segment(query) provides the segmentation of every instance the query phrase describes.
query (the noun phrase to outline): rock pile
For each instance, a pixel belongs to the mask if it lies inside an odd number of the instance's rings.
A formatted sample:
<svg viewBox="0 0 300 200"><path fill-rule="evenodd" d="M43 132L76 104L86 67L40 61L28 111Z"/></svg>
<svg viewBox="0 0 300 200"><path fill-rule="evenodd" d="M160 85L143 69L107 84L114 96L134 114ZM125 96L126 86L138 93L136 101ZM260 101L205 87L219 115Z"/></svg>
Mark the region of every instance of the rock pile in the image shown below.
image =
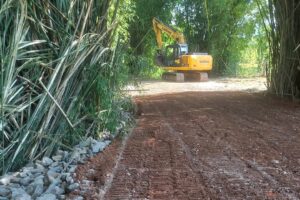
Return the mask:
<svg viewBox="0 0 300 200"><path fill-rule="evenodd" d="M43 157L42 160L38 160L34 163L31 163L22 168L19 172L9 173L1 177L0 178L0 200L12 199L19 200L29 200L33 199L42 200L46 200L65 199L65 194L70 192L78 188L79 184L75 182L73 177L76 176L75 171L78 163L82 163L88 158L104 150L111 142L109 139L105 140L96 140L92 138L88 138L75 146L72 152L59 150L55 155L50 158L48 157ZM79 196L75 199L84 199Z"/></svg>

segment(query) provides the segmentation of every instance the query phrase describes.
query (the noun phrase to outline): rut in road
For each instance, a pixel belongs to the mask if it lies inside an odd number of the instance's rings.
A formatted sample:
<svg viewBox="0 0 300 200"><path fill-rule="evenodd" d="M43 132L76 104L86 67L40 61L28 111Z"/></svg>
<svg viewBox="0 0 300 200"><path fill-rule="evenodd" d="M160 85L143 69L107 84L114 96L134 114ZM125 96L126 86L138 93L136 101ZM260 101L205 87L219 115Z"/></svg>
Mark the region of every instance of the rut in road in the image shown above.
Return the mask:
<svg viewBox="0 0 300 200"><path fill-rule="evenodd" d="M103 153L95 157L86 165L78 168L77 172L79 179L88 179L94 181L90 191L94 195L86 195L86 199L99 199L100 195L106 199L300 199L300 140L300 106L298 105L259 94L236 92L190 92L157 96L139 97L135 100L139 108L139 114L137 126L131 134L125 144L121 145L121 141L117 141ZM88 175L87 170L94 169L93 173Z"/></svg>

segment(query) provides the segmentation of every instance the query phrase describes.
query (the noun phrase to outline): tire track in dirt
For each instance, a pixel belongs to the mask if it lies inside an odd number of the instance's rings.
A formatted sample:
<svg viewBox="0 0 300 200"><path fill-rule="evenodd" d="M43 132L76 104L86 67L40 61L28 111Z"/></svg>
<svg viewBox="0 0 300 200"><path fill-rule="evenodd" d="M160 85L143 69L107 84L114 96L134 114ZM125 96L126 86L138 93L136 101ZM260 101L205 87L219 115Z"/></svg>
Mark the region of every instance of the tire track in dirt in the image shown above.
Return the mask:
<svg viewBox="0 0 300 200"><path fill-rule="evenodd" d="M191 161L185 157L188 151L183 150L184 146L179 144L178 137L174 137L172 128L170 128L168 123L165 123L159 111L155 113L158 114L159 122L153 119L152 124L153 123L160 127L159 134L153 135L142 143L143 144L149 145L156 148L152 149L154 153L152 162L146 164L147 169L140 168L139 171L147 171L150 175L148 178L149 187L146 196L140 196L139 199L143 197L151 199L185 199L187 195L196 199L200 198L202 199L206 199L208 195L205 187L200 184L202 181L194 174L190 167ZM117 196L120 194L113 191L112 193L107 195L107 199L126 199L135 198L134 194L129 194L131 192L137 189L137 188L132 189L125 198L125 196ZM148 105L153 109L157 110L155 104ZM132 150L128 150L128 154L133 154ZM122 163L128 167L130 163ZM126 169L119 169L119 171L123 171ZM136 133L137 134L143 134L141 133ZM148 131L142 130L144 132Z"/></svg>
<svg viewBox="0 0 300 200"><path fill-rule="evenodd" d="M211 175L215 175L222 176L222 174L218 173L218 169L213 165L217 163L210 164L204 159L198 158L195 156L190 155L191 159L190 160L196 164L195 168L205 169L205 174L210 174L210 176L206 176L206 180L208 180L209 184L212 185L216 184L211 179ZM237 195L236 194L232 197L233 196L226 196L226 190L230 190L230 188L226 187L227 182L223 183L225 185L223 188L219 188L218 195L220 199L230 199L234 198L237 199ZM207 135L213 141L217 139L210 131L205 128L200 124L197 124L204 133L205 134L200 134L200 137L204 135ZM182 110L188 110L189 108L183 105L193 105L191 104L186 104L186 102L174 102L174 104L177 104L182 106L185 108ZM229 149L233 149L227 144L223 142L224 148L228 150ZM189 148L193 148L193 144L190 140L188 145L192 147ZM192 117L186 116L189 120ZM240 162L243 162L243 159L239 159ZM199 132L195 132L198 136L199 136ZM226 181L226 177L223 177L224 181ZM190 133L192 132L190 127L189 126ZM180 124L181 127L185 125L181 124ZM240 158L240 156L237 156L237 158ZM233 154L233 152L230 153Z"/></svg>
<svg viewBox="0 0 300 200"><path fill-rule="evenodd" d="M112 183L113 180L116 174L116 172L119 167L120 160L121 160L123 156L124 150L126 147L128 139L130 138L131 132L127 135L126 135L122 142L121 147L117 156L116 160L115 165L112 170L112 171L107 178L104 183L103 188L104 189L100 189L99 196L96 198L103 199L107 192L108 191L110 190Z"/></svg>
<svg viewBox="0 0 300 200"><path fill-rule="evenodd" d="M198 174L199 178L199 179L203 184L204 182L203 174L198 172L200 171L198 170L197 170L200 163L198 163L197 167L195 164L195 157L193 157L190 149L187 144L183 141L178 132L179 131L176 131L168 121L166 117L160 112L156 106L157 105L153 105L153 107L155 107L156 112L161 114L163 120L163 124L167 127L168 131L174 136L180 145L181 149L184 151L189 163L189 165L191 169L195 175ZM216 192L212 192L207 188L209 187L203 187L201 184L199 188L204 195L207 196L213 197L215 195L212 195ZM206 166L203 164L201 164L201 169L208 171L208 166ZM198 160L197 160L198 162L200 161ZM215 199L216 197L216 196L214 197Z"/></svg>
<svg viewBox="0 0 300 200"><path fill-rule="evenodd" d="M238 92L196 92L144 97L140 97L136 99L139 106L139 122L124 147L122 156L117 159L119 164L114 169L115 173L110 179L104 199L252 199L300 199L300 149L297 148L300 141L300 134L296 131L300 129L300 124L295 122L300 120L300 107L280 100L272 100L260 94L250 94ZM104 173L100 166L98 170ZM103 184L98 186L103 188Z"/></svg>
<svg viewBox="0 0 300 200"><path fill-rule="evenodd" d="M231 149L231 154L235 155L235 157L240 159L240 161L245 163L246 166L253 166L250 168L252 168L262 175L262 177L266 179L271 183L272 183L274 188L279 188L281 194L282 192L283 196L279 199L284 199L288 197L288 199L299 199L299 195L297 191L290 189L293 187L280 187L279 182L277 179L279 177L274 177L262 169L264 168L260 166L259 167L257 163L250 161L249 161L245 159L237 153L235 149L231 147L232 146L228 143L227 138L222 138L224 139L223 142L226 149ZM203 126L200 125L200 128L207 134L211 136L213 136L213 135L210 131L206 130ZM185 104L185 102L181 102L181 104L190 105L188 106L195 104L192 102L197 102L190 99L189 100L190 102ZM225 119L230 119L230 116L226 115ZM212 139L217 141L217 137L213 137ZM293 181L298 181L299 179L297 178ZM285 190L282 190L282 188L285 188ZM187 109L189 108L185 108L185 110Z"/></svg>

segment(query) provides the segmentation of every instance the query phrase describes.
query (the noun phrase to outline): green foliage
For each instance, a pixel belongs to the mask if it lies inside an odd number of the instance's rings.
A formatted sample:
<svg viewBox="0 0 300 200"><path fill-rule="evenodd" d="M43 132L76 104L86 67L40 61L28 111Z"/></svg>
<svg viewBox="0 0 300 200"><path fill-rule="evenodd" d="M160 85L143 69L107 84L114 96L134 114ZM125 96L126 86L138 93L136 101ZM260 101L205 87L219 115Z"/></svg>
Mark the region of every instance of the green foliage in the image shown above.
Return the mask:
<svg viewBox="0 0 300 200"><path fill-rule="evenodd" d="M129 1L129 0L124 3L125 9L128 5L131 9L128 13L123 13L123 16L121 20L124 28L127 32L126 37L124 37L124 41L126 41L128 45L127 55L125 60L125 64L129 67L129 72L133 79L142 78L157 78L162 74L162 70L155 66L153 61L154 59L153 55L157 48L156 43L155 37L153 33L152 26L152 18L156 16L162 19L171 18L171 14L170 1L157 0L155 1L142 0L138 1Z"/></svg>
<svg viewBox="0 0 300 200"><path fill-rule="evenodd" d="M210 23L209 42L210 49L214 58L214 71L219 74L221 74L227 71L234 70L238 68L239 63L249 63L254 62L251 60L243 59L245 54L254 54L259 45L258 41L266 43L266 41L260 39L266 36L257 33L263 29L262 24L258 23L257 17L259 17L259 13L255 3L250 1L224 1L208 1L208 7L209 13L208 15ZM258 60L263 58L256 58L255 62L258 62Z"/></svg>
<svg viewBox="0 0 300 200"><path fill-rule="evenodd" d="M0 159L4 161L4 165L0 167L1 172L17 168L26 162L37 159L44 155L51 155L60 146L65 148L77 142L83 136L96 135L103 129L113 130L120 120L123 103L118 90L126 84L128 69L123 64L123 48L119 48L120 40L112 40L113 36L114 25L109 23L107 19L107 12L110 6L109 1L36 1L32 0L24 1L12 1L0 0L0 30L1 100L1 115L0 124L1 132Z"/></svg>
<svg viewBox="0 0 300 200"><path fill-rule="evenodd" d="M271 92L281 96L290 96L293 98L300 98L300 47L300 23L299 19L300 13L300 0L280 1L270 0L266 2L257 0L257 3L260 7L260 11L265 23L265 29L268 35L268 39L270 48L270 58L269 66L267 69L268 85Z"/></svg>
<svg viewBox="0 0 300 200"><path fill-rule="evenodd" d="M140 0L134 2L135 12L135 16L131 22L128 30L130 35L130 45L134 50L134 55L142 55L147 54L152 51L156 46L152 28L152 21L153 17L157 16L163 20L170 17L171 10L168 1L160 0L151 1L147 0Z"/></svg>
<svg viewBox="0 0 300 200"><path fill-rule="evenodd" d="M209 46L209 23L207 17L207 10L206 6L205 1L182 0L177 3L174 7L173 15L176 21L176 25L182 30L186 38L189 45L190 50L196 52L207 51Z"/></svg>
<svg viewBox="0 0 300 200"><path fill-rule="evenodd" d="M131 80L135 80L137 81L140 79L149 79L147 78L157 79L161 77L162 71L163 70L158 67L157 68L153 62L153 59L145 56L129 54L127 56L125 65L127 65L129 69L129 75L131 76Z"/></svg>
<svg viewBox="0 0 300 200"><path fill-rule="evenodd" d="M239 74L236 70L259 72L255 75L261 74L260 69L247 70L241 68L240 63L257 63L253 67L262 66L261 69L265 67L264 64L268 56L268 44L264 30L264 20L261 16L256 1L222 0L213 0L209 1L205 0L198 1L192 0L160 1L142 1L135 2L135 16L130 23L129 27L130 47L136 50L133 55L142 55L146 57L154 57L156 46L155 37L153 31L149 36L149 29L152 29L151 20L154 17L158 17L167 23L176 27L183 32L186 37L191 52L207 52L212 55L214 59L213 70L214 74L226 74L235 75ZM244 55L255 54L251 59L255 59L255 61L249 59ZM175 42L165 38L165 42L169 44Z"/></svg>

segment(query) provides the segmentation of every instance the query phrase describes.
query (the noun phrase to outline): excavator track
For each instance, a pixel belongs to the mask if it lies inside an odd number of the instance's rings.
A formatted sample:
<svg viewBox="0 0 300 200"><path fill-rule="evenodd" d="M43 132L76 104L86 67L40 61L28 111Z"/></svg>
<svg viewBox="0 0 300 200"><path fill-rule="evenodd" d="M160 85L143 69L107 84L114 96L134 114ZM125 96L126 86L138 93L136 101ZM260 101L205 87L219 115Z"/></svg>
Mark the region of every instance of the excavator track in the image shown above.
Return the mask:
<svg viewBox="0 0 300 200"><path fill-rule="evenodd" d="M203 82L208 81L208 73L206 72L164 72L162 75L162 79L167 81L178 82L190 81L195 82Z"/></svg>

